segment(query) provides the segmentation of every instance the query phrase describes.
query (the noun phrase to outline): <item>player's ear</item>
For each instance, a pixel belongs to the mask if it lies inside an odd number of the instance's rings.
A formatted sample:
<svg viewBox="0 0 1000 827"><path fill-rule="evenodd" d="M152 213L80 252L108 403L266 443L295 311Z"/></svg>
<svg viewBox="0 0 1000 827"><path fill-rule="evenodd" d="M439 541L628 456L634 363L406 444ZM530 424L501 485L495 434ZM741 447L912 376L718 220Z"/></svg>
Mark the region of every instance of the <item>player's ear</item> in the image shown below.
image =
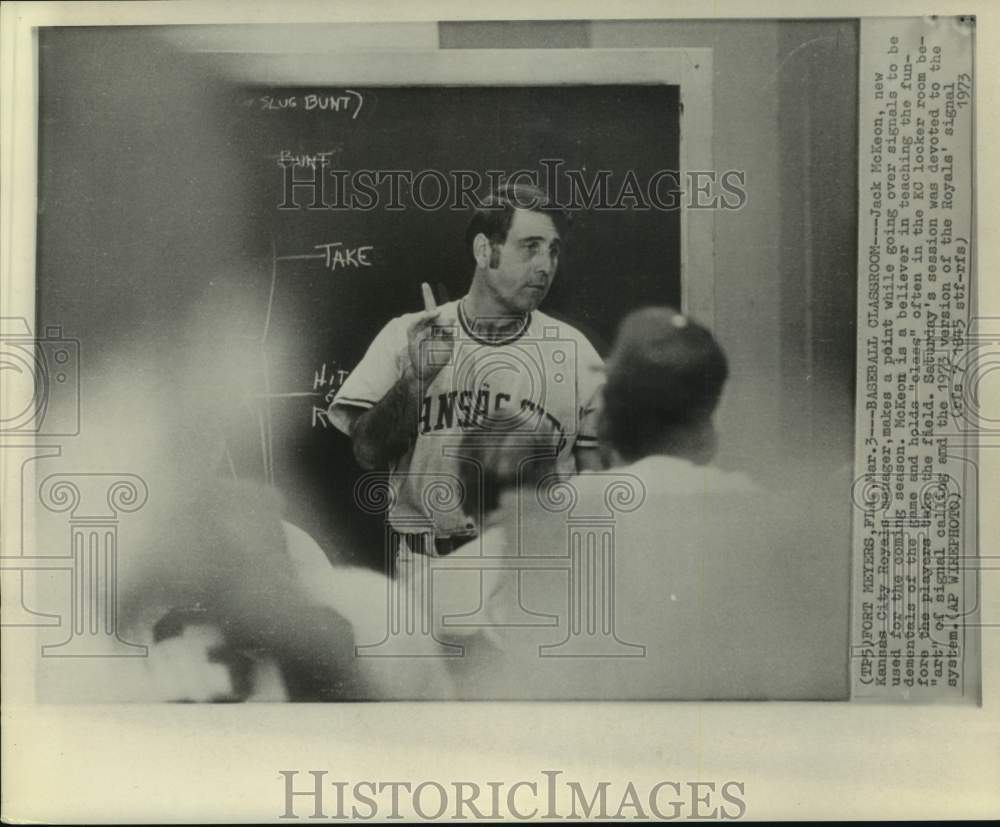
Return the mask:
<svg viewBox="0 0 1000 827"><path fill-rule="evenodd" d="M478 233L473 240L473 253L478 269L486 269L490 260L490 241L484 233Z"/></svg>

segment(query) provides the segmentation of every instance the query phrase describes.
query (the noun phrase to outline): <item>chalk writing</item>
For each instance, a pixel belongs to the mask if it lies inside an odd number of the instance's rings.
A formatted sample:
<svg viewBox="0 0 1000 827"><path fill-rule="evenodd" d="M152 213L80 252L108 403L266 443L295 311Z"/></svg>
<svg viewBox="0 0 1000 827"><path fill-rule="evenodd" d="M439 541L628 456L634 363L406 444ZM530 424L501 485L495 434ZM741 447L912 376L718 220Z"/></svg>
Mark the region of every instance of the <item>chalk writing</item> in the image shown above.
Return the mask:
<svg viewBox="0 0 1000 827"><path fill-rule="evenodd" d="M327 150L316 153L295 153L282 149L278 156L278 164L283 167L295 167L300 168L307 167L314 170L317 166L322 168L329 164L331 158L337 154L337 150Z"/></svg>
<svg viewBox="0 0 1000 827"><path fill-rule="evenodd" d="M324 391L323 398L324 407L313 403L311 411L311 428L317 428L326 429L332 426L329 415L329 408L337 392L350 372L338 367L334 361L329 363L324 362L319 369L314 371L313 384L313 392L317 394Z"/></svg>
<svg viewBox="0 0 1000 827"><path fill-rule="evenodd" d="M304 108L308 111L315 110L337 112L352 112L351 118L355 120L363 107L363 97L359 92L345 88L343 94L307 94L304 99Z"/></svg>
<svg viewBox="0 0 1000 827"><path fill-rule="evenodd" d="M313 405L311 416L311 427L315 428L318 426L323 429L330 427L331 423L329 417L328 409Z"/></svg>
<svg viewBox="0 0 1000 827"><path fill-rule="evenodd" d="M259 102L261 110L284 110L297 108L297 100L294 96L278 98L267 95L259 96Z"/></svg>
<svg viewBox="0 0 1000 827"><path fill-rule="evenodd" d="M335 391L338 389L348 375L349 371L342 369L336 367L336 362L329 365L324 361L320 369L314 371L313 390L315 391L330 387Z"/></svg>
<svg viewBox="0 0 1000 827"><path fill-rule="evenodd" d="M333 242L327 244L315 245L315 249L324 250L325 266L333 272L339 267L344 268L352 267L356 268L373 266L368 256L374 248L370 244L353 248L345 247L342 242Z"/></svg>
<svg viewBox="0 0 1000 827"><path fill-rule="evenodd" d="M364 105L364 98L360 92L350 89L344 89L331 92L311 93L300 95L261 95L256 98L244 99L243 106L256 107L263 111L276 111L297 110L349 115L351 120L357 119Z"/></svg>

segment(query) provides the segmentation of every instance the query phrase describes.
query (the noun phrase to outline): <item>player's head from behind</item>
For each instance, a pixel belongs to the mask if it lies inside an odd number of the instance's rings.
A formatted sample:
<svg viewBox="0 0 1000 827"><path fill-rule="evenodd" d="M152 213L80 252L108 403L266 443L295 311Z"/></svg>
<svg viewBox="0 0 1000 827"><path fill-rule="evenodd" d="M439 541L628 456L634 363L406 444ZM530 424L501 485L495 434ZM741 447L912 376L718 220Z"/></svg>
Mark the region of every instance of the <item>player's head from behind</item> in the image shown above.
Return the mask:
<svg viewBox="0 0 1000 827"><path fill-rule="evenodd" d="M508 184L486 198L475 211L466 231L466 245L475 262L472 290L487 300L502 315L523 315L535 309L546 296L555 278L561 252L569 222L568 214L550 202L545 194L536 187L524 184Z"/></svg>
<svg viewBox="0 0 1000 827"><path fill-rule="evenodd" d="M558 434L543 431L529 432L510 430L493 431L482 429L466 431L463 437L460 451L461 457L459 474L464 494L463 507L465 514L474 521L478 532L491 525L491 519L507 506L512 505L512 498L522 491L532 494L541 481L555 473L558 450Z"/></svg>
<svg viewBox="0 0 1000 827"><path fill-rule="evenodd" d="M601 426L601 443L628 463L653 454L663 454L680 457L703 465L715 455L717 440L712 418L728 375L728 364L724 353L708 329L670 307L647 307L630 313L621 323L612 353L608 360Z"/></svg>

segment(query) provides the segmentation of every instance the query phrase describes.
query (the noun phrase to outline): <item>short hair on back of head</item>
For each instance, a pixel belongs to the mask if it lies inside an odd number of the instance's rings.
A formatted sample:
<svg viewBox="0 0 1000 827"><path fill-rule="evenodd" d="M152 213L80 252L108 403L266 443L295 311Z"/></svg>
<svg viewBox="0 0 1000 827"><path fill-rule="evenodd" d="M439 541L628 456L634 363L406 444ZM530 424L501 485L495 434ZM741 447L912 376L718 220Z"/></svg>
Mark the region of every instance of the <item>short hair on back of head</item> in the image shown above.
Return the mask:
<svg viewBox="0 0 1000 827"><path fill-rule="evenodd" d="M628 461L643 457L671 431L704 422L712 416L718 404L729 372L726 356L710 331L692 319L669 307L646 307L631 313L621 323L615 345L608 362L608 378L603 390L604 410L603 436Z"/></svg>
<svg viewBox="0 0 1000 827"><path fill-rule="evenodd" d="M488 515L498 508L501 494L505 489L535 485L556 471L558 433L543 430L532 432L478 428L467 431L463 434L459 456L460 460L459 477L465 498L463 504L468 515L475 518Z"/></svg>

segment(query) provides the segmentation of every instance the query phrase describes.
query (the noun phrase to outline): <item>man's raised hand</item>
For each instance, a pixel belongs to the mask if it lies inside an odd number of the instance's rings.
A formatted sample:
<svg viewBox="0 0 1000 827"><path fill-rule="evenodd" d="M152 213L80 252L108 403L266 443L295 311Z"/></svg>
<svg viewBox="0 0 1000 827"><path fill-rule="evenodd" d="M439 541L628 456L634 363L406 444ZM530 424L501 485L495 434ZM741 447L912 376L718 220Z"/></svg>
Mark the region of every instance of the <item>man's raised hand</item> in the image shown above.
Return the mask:
<svg viewBox="0 0 1000 827"><path fill-rule="evenodd" d="M440 310L436 305L430 286L426 282L421 284L425 310L410 325L407 331L409 357L414 376L425 387L431 383L438 374L450 361L454 352L455 336L453 327L435 324L440 315Z"/></svg>

